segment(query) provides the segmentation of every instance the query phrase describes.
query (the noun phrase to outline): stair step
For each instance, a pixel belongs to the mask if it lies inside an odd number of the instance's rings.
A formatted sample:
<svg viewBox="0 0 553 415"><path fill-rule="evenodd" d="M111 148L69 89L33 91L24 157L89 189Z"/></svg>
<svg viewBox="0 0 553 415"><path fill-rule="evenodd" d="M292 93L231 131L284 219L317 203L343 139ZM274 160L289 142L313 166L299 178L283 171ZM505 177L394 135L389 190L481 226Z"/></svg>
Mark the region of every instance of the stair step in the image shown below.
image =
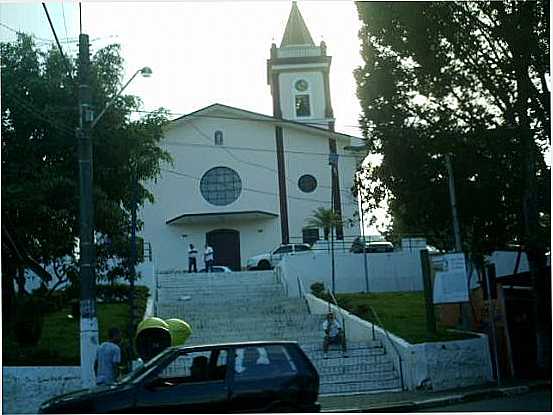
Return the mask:
<svg viewBox="0 0 553 415"><path fill-rule="evenodd" d="M320 375L320 385L324 384L333 383L331 384L340 383L363 382L389 381L387 380L398 378L397 373L393 370L389 370L387 371L372 372L352 373L338 374L324 375Z"/></svg>
<svg viewBox="0 0 553 415"><path fill-rule="evenodd" d="M386 380L359 382L326 383L320 385L319 392L319 396L324 395L356 393L369 392L378 390L379 391L397 391L401 390L401 383L398 377L397 377Z"/></svg>
<svg viewBox="0 0 553 415"><path fill-rule="evenodd" d="M366 373L379 373L393 371L394 367L392 362L387 360L380 363L367 363L369 362L359 363L359 362L351 364L344 358L343 364L339 365L322 367L317 367L317 371L321 377L326 376L336 376L344 374L351 374L355 373L359 374Z"/></svg>

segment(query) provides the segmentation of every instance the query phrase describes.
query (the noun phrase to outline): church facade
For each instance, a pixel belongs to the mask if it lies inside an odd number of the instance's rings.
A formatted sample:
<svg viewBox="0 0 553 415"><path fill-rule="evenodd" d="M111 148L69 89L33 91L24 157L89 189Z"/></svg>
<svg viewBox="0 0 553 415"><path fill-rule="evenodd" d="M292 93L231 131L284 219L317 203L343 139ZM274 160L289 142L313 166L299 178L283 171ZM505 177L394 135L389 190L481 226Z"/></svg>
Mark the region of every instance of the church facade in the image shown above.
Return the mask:
<svg viewBox="0 0 553 415"><path fill-rule="evenodd" d="M141 236L151 245L155 265L164 269L186 267L188 245L193 244L201 253L206 242L215 249L215 264L228 266L234 270L244 268L248 257L273 250L280 244L310 242L322 236L321 230L310 228L306 224L316 208L333 208L344 219L344 225L335 230L337 239L349 239L359 234L357 197L351 191L357 164L364 155L362 140L334 131L334 120L330 96L329 74L331 57L326 55L326 44L315 45L297 6L294 1L280 47L272 45L267 63L267 79L273 99L273 115L265 115L217 103L172 121L162 143L174 160L174 164L162 166L161 177L147 186L155 198L155 204L146 204L140 213L144 224Z"/></svg>

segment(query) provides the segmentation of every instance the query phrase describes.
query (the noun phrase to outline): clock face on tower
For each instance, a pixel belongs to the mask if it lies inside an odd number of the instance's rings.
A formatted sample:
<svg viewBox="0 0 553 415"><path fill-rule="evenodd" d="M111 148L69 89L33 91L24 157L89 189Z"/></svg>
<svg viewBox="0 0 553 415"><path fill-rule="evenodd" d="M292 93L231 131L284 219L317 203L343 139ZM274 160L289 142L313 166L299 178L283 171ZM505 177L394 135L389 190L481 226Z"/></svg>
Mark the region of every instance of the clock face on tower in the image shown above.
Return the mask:
<svg viewBox="0 0 553 415"><path fill-rule="evenodd" d="M306 80L302 79L301 79L297 81L296 81L294 85L296 90L301 91L301 92L306 91L308 87L308 83Z"/></svg>

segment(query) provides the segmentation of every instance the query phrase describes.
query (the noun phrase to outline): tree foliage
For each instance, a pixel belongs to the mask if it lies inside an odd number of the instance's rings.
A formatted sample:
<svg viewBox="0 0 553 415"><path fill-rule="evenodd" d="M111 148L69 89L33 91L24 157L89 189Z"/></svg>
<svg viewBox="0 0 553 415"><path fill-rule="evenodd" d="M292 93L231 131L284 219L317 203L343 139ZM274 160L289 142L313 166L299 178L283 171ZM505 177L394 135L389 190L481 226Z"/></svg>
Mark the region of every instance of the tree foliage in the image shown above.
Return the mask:
<svg viewBox="0 0 553 415"><path fill-rule="evenodd" d="M363 112L360 122L370 145L370 152L382 154L382 164L368 166L360 175L371 183L365 197L365 206L369 211L386 202L393 221L389 232L396 236L408 234L426 236L432 244L442 248L453 248L452 226L448 187L448 176L444 155L451 153L462 236L467 248L483 252L523 238L522 202L528 183L524 168L529 155L525 153L524 141L528 136L536 159L537 203L542 219L548 218L550 210L550 171L544 162L543 151L550 143L550 96L546 81L549 75L549 2L360 2L356 5L363 24L360 34L364 65L355 71ZM549 244L547 225L540 228L542 245Z"/></svg>
<svg viewBox="0 0 553 415"><path fill-rule="evenodd" d="M324 234L324 239L327 241L331 230L344 224L344 222L340 215L331 209L322 207L319 207L313 211L312 216L307 219L306 223L308 227L323 228Z"/></svg>
<svg viewBox="0 0 553 415"><path fill-rule="evenodd" d="M60 53L55 48L45 51L37 48L30 36L20 35L16 42L0 44L2 59L1 97L2 131L2 230L10 235L15 245L2 244L2 260L9 275L16 268L29 267L28 258L32 258L45 269L54 270L41 275L45 279L52 273L62 280L77 274L75 252L79 231L79 168L75 130L78 125L78 79L76 58L69 58L69 73ZM125 260L128 256L129 246L132 168L136 168L140 180L154 179L160 173L160 161L170 161L170 156L158 146L167 120L166 110L159 109L136 121L131 115L142 103L135 96L120 96L92 131L94 170L93 185L95 229L97 236L97 274L107 277L114 264L120 263L119 271L125 275ZM118 45L111 45L96 52L91 59L91 83L95 112L97 115L122 86L123 63ZM138 194L139 204L153 199L152 194L140 184ZM28 255L14 254L13 245Z"/></svg>

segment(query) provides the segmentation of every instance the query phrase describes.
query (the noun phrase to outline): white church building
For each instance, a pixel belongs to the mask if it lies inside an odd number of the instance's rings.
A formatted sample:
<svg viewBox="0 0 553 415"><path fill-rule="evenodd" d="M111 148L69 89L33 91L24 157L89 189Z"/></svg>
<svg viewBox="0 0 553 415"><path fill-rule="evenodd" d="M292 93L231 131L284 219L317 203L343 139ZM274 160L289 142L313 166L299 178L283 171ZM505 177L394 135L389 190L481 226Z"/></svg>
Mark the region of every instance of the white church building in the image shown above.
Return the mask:
<svg viewBox="0 0 553 415"><path fill-rule="evenodd" d="M294 1L280 46L272 45L267 63L267 81L273 101L273 115L266 115L216 103L174 120L168 126L162 145L174 158L173 164L164 164L159 179L146 185L155 197L155 204L146 203L141 212L144 225L141 235L151 246L155 266L161 269L183 269L187 267L188 244L194 244L201 254L206 241L215 249L215 264L227 266L236 271L244 268L248 257L270 251L281 244L311 242L322 236L322 230L308 228L307 223L316 208L334 208L346 223L336 231L336 238L350 240L359 234L357 197L351 191L357 165L365 155L362 139L335 132L329 80L331 61L324 42L315 45L297 6ZM203 261L200 255L198 266L202 267Z"/></svg>

